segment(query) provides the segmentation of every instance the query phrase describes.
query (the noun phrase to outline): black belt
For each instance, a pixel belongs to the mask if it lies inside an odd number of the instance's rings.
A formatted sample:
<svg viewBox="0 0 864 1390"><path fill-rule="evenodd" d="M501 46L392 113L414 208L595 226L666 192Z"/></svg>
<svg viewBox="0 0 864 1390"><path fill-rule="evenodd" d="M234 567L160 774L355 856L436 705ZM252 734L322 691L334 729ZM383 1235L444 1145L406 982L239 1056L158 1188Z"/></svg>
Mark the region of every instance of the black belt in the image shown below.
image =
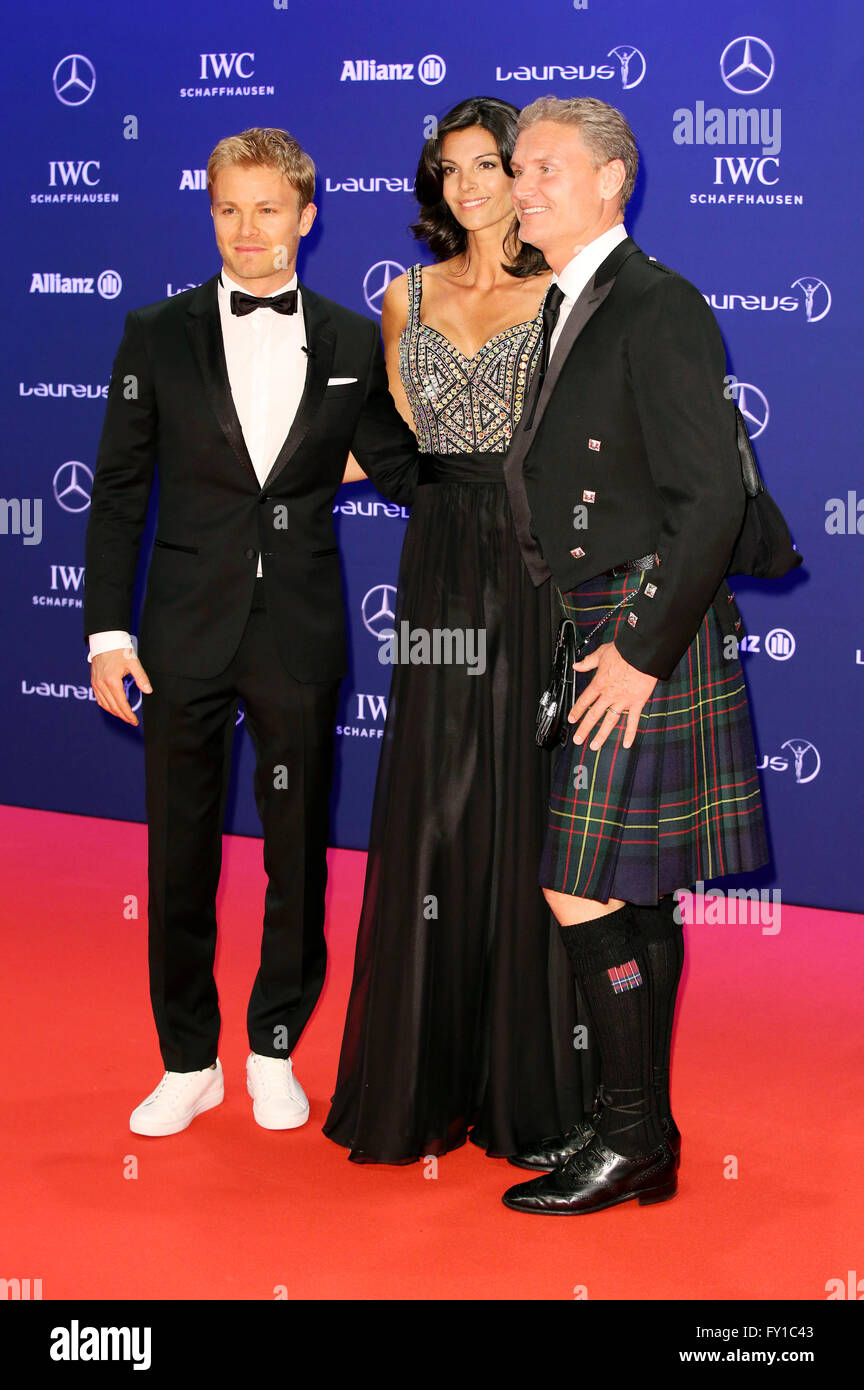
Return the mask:
<svg viewBox="0 0 864 1390"><path fill-rule="evenodd" d="M650 569L659 563L659 558L655 552L641 558L625 562L605 572L606 577L617 577L629 571L642 571Z"/></svg>
<svg viewBox="0 0 864 1390"><path fill-rule="evenodd" d="M503 462L504 454L500 452L486 453L479 451L471 454L424 454L420 456L420 484L459 482L482 483L504 483Z"/></svg>

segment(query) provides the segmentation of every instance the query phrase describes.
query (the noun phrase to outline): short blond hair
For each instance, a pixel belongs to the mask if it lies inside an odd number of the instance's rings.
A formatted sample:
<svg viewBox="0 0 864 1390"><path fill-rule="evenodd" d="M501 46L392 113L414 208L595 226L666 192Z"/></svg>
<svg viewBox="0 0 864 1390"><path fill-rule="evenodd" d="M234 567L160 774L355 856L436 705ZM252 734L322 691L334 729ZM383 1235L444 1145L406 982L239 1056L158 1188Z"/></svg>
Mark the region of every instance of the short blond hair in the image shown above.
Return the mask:
<svg viewBox="0 0 864 1390"><path fill-rule="evenodd" d="M521 110L517 127L521 131L541 121L547 121L578 127L592 158L595 170L614 159L621 159L625 168L625 178L619 196L622 213L634 190L639 161L638 150L633 132L622 113L616 108L596 98L581 98L561 99L548 95L536 100Z"/></svg>
<svg viewBox="0 0 864 1390"><path fill-rule="evenodd" d="M315 164L296 139L285 130L277 128L250 128L237 135L226 137L219 141L209 157L207 168L207 189L212 203L214 182L219 170L229 166L249 167L264 166L277 169L297 191L300 212L313 200L315 189Z"/></svg>

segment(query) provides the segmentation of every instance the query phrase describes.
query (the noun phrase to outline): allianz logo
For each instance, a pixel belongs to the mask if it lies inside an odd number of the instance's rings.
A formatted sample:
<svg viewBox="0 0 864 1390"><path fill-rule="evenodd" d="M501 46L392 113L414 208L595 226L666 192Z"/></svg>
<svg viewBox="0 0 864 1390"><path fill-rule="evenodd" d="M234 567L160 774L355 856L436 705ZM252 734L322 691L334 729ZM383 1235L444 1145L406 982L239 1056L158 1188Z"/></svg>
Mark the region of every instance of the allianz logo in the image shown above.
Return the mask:
<svg viewBox="0 0 864 1390"><path fill-rule="evenodd" d="M19 396L63 399L70 397L77 399L107 399L108 384L86 384L62 382L58 383L48 382L38 382L32 385L28 385L23 382L19 382Z"/></svg>
<svg viewBox="0 0 864 1390"><path fill-rule="evenodd" d="M340 75L340 81L412 81L416 78L426 85L438 85L446 75L446 62L437 54L427 54L416 65L416 73L414 63L380 63L375 59L343 59Z"/></svg>
<svg viewBox="0 0 864 1390"><path fill-rule="evenodd" d="M764 642L762 634L748 634L739 641L739 650L754 653L764 652L770 657L778 661L784 661L790 659L796 651L796 641L794 635L788 630L780 628L775 628L764 634Z"/></svg>
<svg viewBox="0 0 864 1390"><path fill-rule="evenodd" d="M830 289L824 281L814 276L804 276L791 283L791 288L800 290L800 296L732 293L707 293L703 295L710 308L719 311L733 311L737 309L748 311L768 311L796 312L803 306L806 323L817 323L828 315L832 302Z"/></svg>
<svg viewBox="0 0 864 1390"><path fill-rule="evenodd" d="M393 192L413 193L413 181L407 178L380 176L366 178L357 178L351 177L341 180L331 180L328 176L325 180L325 191L330 192L364 193Z"/></svg>
<svg viewBox="0 0 864 1390"><path fill-rule="evenodd" d="M83 276L65 276L58 272L32 272L29 293L56 294L92 294L97 293L104 299L114 299L122 292L122 279L117 271L104 269L97 277Z"/></svg>

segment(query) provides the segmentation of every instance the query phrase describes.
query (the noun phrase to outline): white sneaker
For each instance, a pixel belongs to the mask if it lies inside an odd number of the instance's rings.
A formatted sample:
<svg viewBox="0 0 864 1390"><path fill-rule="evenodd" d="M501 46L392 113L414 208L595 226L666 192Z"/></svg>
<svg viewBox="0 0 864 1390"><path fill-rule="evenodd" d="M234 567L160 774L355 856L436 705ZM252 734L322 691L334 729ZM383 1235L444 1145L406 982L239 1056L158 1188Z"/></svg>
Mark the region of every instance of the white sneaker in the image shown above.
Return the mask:
<svg viewBox="0 0 864 1390"><path fill-rule="evenodd" d="M300 1084L294 1075L291 1058L285 1059L267 1057L253 1052L248 1056L246 1066L248 1091L253 1100L253 1117L262 1128L273 1130L290 1129L302 1126L309 1118L309 1102Z"/></svg>
<svg viewBox="0 0 864 1390"><path fill-rule="evenodd" d="M224 1097L224 1082L221 1064L218 1059L215 1068L186 1072L166 1071L158 1086L132 1113L129 1126L133 1133L152 1137L169 1135L184 1130L196 1116L220 1104Z"/></svg>

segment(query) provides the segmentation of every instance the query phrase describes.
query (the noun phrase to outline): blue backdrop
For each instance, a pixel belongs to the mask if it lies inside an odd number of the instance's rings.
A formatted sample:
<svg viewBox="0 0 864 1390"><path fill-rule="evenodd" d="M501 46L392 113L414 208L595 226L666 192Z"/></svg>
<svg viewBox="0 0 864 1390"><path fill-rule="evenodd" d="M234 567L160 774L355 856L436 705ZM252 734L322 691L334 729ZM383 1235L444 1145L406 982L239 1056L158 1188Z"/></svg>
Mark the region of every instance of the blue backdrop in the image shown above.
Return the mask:
<svg viewBox="0 0 864 1390"><path fill-rule="evenodd" d="M748 632L746 659L775 864L759 881L780 887L786 901L862 910L859 725L864 681L864 632L858 612L864 527L864 480L858 454L859 374L853 241L864 217L857 151L862 17L853 1L774 0L695 7L690 0L442 0L430 7L390 1L313 6L294 0L123 5L74 2L23 6L6 19L9 201L3 262L5 439L0 516L4 655L0 711L7 737L0 796L7 803L135 820L144 819L141 735L102 713L91 699L81 628L83 547L91 478L110 368L127 311L201 282L218 269L203 173L216 140L252 125L287 126L317 162L319 219L299 262L301 280L372 317L388 279L423 256L409 234L413 174L428 122L468 95L498 95L521 105L541 94L598 96L621 107L634 127L644 162L627 226L644 250L693 279L715 309L762 470L806 558L806 571L778 584L737 583ZM336 500L353 653L338 726L333 843L364 848L390 670L377 661L376 617L391 604L406 515L366 486L343 489ZM239 730L228 828L257 835L250 742Z"/></svg>

